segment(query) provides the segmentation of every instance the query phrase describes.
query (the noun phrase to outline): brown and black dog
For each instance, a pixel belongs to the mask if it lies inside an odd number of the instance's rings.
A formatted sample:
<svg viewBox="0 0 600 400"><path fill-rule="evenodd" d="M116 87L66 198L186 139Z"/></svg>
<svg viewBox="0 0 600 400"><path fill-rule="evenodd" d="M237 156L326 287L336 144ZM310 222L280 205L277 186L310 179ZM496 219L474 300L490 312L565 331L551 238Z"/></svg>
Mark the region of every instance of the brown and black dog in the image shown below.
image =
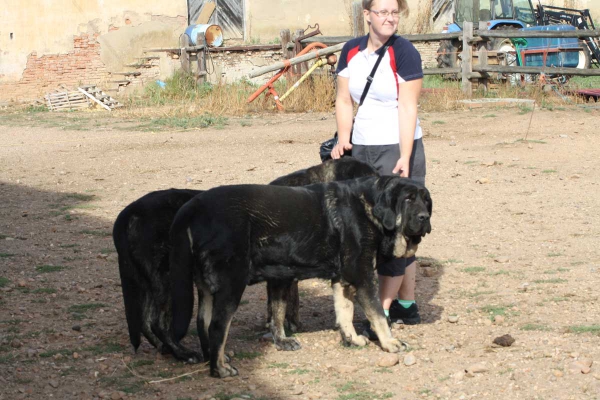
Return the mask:
<svg viewBox="0 0 600 400"><path fill-rule="evenodd" d="M202 360L200 355L182 348L172 341L170 332L171 316L171 302L169 282L169 230L175 215L182 205L201 192L197 190L169 189L149 193L127 206L117 217L113 230L113 237L118 256L120 274L130 341L136 350L140 346L142 333L152 345L166 352L175 352L178 358L196 362ZM366 176L376 176L375 170L366 164L348 157L337 161L331 161L292 173L274 180L270 185L291 186L301 186L319 182L337 181ZM298 290L296 281L287 292L288 304L286 312L286 322L289 329L295 331L299 325L298 310ZM267 284L269 296L268 309L268 321L271 321L271 285ZM297 346L290 347L281 342L275 344L278 348L286 350L296 350Z"/></svg>

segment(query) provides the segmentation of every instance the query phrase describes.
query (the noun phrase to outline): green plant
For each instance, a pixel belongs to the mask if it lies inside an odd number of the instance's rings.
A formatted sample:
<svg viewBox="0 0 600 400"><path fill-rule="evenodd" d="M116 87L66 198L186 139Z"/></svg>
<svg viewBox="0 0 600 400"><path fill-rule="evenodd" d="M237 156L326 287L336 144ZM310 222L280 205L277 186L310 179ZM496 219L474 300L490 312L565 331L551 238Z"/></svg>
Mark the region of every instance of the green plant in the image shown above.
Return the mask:
<svg viewBox="0 0 600 400"><path fill-rule="evenodd" d="M10 280L8 278L4 277L0 277L0 288L7 286L10 282Z"/></svg>
<svg viewBox="0 0 600 400"><path fill-rule="evenodd" d="M68 308L68 311L71 312L78 313L82 313L87 311L94 310L107 307L107 305L106 304L98 303L86 303L88 304L83 304L73 305Z"/></svg>
<svg viewBox="0 0 600 400"><path fill-rule="evenodd" d="M46 273L62 271L63 270L67 268L65 266L55 265L40 265L35 267L36 271L40 273Z"/></svg>
<svg viewBox="0 0 600 400"><path fill-rule="evenodd" d="M600 325L594 324L596 325L577 325L569 327L569 331L572 333L578 333L576 334L587 333L592 333L598 335L600 335Z"/></svg>
<svg viewBox="0 0 600 400"><path fill-rule="evenodd" d="M464 268L463 271L469 274L474 274L485 271L486 268L484 267L466 267L468 268Z"/></svg>
<svg viewBox="0 0 600 400"><path fill-rule="evenodd" d="M550 328L546 325L529 323L524 325L519 328L524 331L550 331Z"/></svg>
<svg viewBox="0 0 600 400"><path fill-rule="evenodd" d="M235 358L238 359L254 359L259 357L263 354L259 352L238 352L236 353L235 354Z"/></svg>

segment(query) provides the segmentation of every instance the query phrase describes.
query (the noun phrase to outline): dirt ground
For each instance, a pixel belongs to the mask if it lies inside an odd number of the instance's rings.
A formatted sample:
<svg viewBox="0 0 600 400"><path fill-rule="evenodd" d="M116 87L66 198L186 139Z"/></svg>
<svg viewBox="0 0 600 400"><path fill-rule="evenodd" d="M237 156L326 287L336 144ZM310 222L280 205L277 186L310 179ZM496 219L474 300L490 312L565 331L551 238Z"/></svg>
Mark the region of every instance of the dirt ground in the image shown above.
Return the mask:
<svg viewBox="0 0 600 400"><path fill-rule="evenodd" d="M331 291L327 281L311 280L300 282L302 330L296 335L303 348L296 352L278 352L265 335L266 297L264 284L249 287L235 316L226 347L241 375L223 380L210 378L204 365L187 365L157 353L146 341L135 355L128 341L116 255L111 238L112 222L126 205L150 191L172 187L205 189L224 184L267 183L278 176L319 163L317 146L336 130L333 114L263 115L234 118L205 129L155 129L117 113L107 118L103 112L59 114L2 112L0 121L0 399L92 398L223 399L600 399L600 234L598 161L600 157L599 108L574 108L548 110L492 109L421 114L427 155L427 185L433 197L432 233L419 246L418 302L424 322L416 326L395 326L392 334L410 344L410 351L392 360L374 342L363 348L344 348L335 329ZM511 347L495 347L492 340L507 333L515 339ZM200 348L194 332L184 340L190 347ZM365 316L358 310L354 319L358 327ZM162 382L153 381L187 375Z"/></svg>

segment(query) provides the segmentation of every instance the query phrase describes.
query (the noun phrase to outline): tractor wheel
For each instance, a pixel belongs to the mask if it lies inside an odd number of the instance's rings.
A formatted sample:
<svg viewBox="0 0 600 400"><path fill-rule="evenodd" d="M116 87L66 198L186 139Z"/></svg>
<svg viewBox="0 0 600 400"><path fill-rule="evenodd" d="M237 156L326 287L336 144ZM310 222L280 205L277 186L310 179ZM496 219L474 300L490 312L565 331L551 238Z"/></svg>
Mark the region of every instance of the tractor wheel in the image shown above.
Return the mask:
<svg viewBox="0 0 600 400"><path fill-rule="evenodd" d="M462 51L462 43L457 40L441 40L440 45L438 49L436 58L439 68L451 68L460 67L461 63L461 59L460 54ZM450 74L444 74L442 78L447 79L455 80L459 79L459 74L454 73Z"/></svg>
<svg viewBox="0 0 600 400"><path fill-rule="evenodd" d="M591 56L590 51L586 42L580 39L579 44L581 48L579 52L579 62L576 68L581 69L589 69L591 66Z"/></svg>
<svg viewBox="0 0 600 400"><path fill-rule="evenodd" d="M509 38L497 38L491 41L491 46L494 51L503 56L500 65L505 66L518 66L518 60L515 46ZM510 85L514 86L528 83L532 83L535 79L535 75L527 74L499 74L499 79L505 79ZM497 28L497 30L513 30L517 28L509 26L502 26Z"/></svg>

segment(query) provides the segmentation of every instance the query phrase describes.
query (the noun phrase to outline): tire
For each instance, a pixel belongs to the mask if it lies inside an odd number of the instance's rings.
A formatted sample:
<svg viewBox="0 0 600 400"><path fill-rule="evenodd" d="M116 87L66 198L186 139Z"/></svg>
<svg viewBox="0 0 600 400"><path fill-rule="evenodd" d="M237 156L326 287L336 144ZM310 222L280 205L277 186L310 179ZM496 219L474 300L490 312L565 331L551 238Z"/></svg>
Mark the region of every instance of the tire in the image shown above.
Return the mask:
<svg viewBox="0 0 600 400"><path fill-rule="evenodd" d="M591 55L590 51L586 42L580 39L579 44L582 48L579 52L579 62L576 68L581 69L589 69L591 66Z"/></svg>
<svg viewBox="0 0 600 400"><path fill-rule="evenodd" d="M509 38L497 38L491 41L491 48L498 53L504 53L504 59L501 65L506 66L518 66L518 58L515 46ZM512 86L513 86L531 83L535 81L536 76L531 74L522 74L519 73L515 74L499 74L498 79L504 79ZM511 26L500 26L495 30L514 30L518 28Z"/></svg>
<svg viewBox="0 0 600 400"><path fill-rule="evenodd" d="M438 68L451 68L460 67L461 62L460 55L459 55L462 50L462 43L456 40L441 40L439 48L438 48L436 60L438 64ZM442 78L447 79L455 80L459 79L459 74L454 73L450 74L444 74Z"/></svg>

